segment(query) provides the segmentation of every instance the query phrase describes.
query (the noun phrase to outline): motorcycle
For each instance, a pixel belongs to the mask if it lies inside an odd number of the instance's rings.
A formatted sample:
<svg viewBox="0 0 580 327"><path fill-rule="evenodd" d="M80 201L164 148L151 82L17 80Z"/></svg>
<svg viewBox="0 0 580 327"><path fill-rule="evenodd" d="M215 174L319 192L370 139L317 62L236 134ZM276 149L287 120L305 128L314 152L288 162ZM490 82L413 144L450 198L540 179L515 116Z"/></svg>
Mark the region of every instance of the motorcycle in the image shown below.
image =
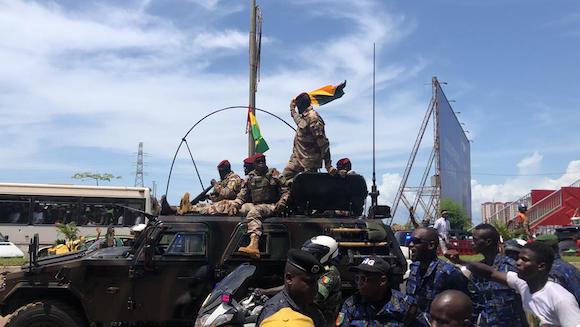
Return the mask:
<svg viewBox="0 0 580 327"><path fill-rule="evenodd" d="M198 313L194 327L238 326L253 327L268 297L251 292L250 295L240 300L236 300L248 293L247 284L256 271L256 267L247 263L244 263L235 269L216 285L214 289L208 296L202 305Z"/></svg>

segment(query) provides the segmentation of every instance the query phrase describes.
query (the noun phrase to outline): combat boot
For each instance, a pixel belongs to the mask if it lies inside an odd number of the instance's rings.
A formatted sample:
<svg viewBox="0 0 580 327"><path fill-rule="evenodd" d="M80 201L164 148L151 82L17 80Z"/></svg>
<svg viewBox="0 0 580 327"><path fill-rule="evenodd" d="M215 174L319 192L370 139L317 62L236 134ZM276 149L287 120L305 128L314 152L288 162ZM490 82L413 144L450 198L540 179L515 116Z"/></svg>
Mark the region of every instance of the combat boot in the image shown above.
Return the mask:
<svg viewBox="0 0 580 327"><path fill-rule="evenodd" d="M248 246L239 248L238 251L243 253L249 256L254 259L259 259L260 257L259 244L259 240L260 236L255 233L251 233L253 234L250 234L250 242Z"/></svg>

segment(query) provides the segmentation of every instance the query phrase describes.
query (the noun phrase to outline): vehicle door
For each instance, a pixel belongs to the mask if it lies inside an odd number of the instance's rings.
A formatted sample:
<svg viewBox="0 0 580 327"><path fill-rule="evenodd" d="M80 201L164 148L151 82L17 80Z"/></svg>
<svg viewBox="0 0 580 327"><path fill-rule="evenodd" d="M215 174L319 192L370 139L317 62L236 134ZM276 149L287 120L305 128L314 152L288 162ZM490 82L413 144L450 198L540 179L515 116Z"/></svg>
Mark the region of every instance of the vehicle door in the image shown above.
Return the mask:
<svg viewBox="0 0 580 327"><path fill-rule="evenodd" d="M140 267L136 270L134 278L134 297L127 302L132 306L138 321L158 321L193 320L204 298L211 290L212 284L208 282L212 279L213 271L208 265L208 250L209 228L203 223L188 223L184 224L165 225L151 243L150 256L145 255L139 263Z"/></svg>
<svg viewBox="0 0 580 327"><path fill-rule="evenodd" d="M259 287L264 288L272 287L282 285L283 281L283 272L286 261L287 253L290 248L290 237L287 227L283 223L263 223L263 233L259 240L260 259L255 275L255 279L260 281ZM250 261L249 257L239 252L238 249L249 244L249 238L246 224L239 224L234 230L217 269L217 274L218 278L222 278L242 263Z"/></svg>

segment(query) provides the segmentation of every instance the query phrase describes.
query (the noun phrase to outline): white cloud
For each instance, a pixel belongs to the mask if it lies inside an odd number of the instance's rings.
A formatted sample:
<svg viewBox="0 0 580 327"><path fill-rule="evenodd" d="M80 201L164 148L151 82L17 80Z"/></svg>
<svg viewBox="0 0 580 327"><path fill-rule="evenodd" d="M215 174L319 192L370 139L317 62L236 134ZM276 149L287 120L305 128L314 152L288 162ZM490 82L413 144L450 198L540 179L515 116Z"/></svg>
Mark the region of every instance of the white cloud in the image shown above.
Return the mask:
<svg viewBox="0 0 580 327"><path fill-rule="evenodd" d="M236 30L226 30L226 31L214 33L205 32L197 35L194 42L198 46L204 48L222 48L233 49L248 48L248 38L247 34L241 32Z"/></svg>

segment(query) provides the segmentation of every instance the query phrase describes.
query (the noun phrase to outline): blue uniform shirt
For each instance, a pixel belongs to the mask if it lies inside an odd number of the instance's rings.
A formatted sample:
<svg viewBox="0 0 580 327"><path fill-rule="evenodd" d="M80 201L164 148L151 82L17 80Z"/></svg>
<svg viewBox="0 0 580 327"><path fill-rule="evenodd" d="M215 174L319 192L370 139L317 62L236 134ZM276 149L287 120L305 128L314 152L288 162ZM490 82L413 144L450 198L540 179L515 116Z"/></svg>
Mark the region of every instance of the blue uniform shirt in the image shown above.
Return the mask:
<svg viewBox="0 0 580 327"><path fill-rule="evenodd" d="M270 316L276 313L281 309L286 308L290 308L295 311L303 314L309 317L314 321L315 327L325 327L325 321L324 317L320 311L313 306L301 308L294 302L285 289L268 300L264 305L264 307L258 317L256 324L256 326L260 326L263 321Z"/></svg>
<svg viewBox="0 0 580 327"><path fill-rule="evenodd" d="M498 326L502 327L515 326L513 327L527 326L523 310L520 296L512 289L505 285L473 275L471 279L475 286L477 292L475 296L477 311L481 313L481 319L480 326ZM492 267L499 272L517 271L516 262L509 257L497 254L494 260Z"/></svg>
<svg viewBox="0 0 580 327"><path fill-rule="evenodd" d="M381 304L367 302L358 294L353 295L346 300L343 305L336 321L336 326L347 327L347 326L374 327L387 326L391 327L400 326L404 326L403 322L406 314L409 308L408 303L406 302L404 294L396 290L391 290L391 295L388 302Z"/></svg>
<svg viewBox="0 0 580 327"><path fill-rule="evenodd" d="M406 287L406 293L414 302L418 307L421 312L429 312L431 303L438 294L446 290L453 289L461 291L473 298L474 290L473 286L469 286L470 282L462 273L460 270L451 264L438 259L431 262L423 277L419 274L420 262L416 261L412 262L410 266L410 273Z"/></svg>
<svg viewBox="0 0 580 327"><path fill-rule="evenodd" d="M549 278L553 281L559 284L575 296L577 302L580 304L580 274L578 270L572 265L564 261L559 257L554 260L551 270L550 269Z"/></svg>

